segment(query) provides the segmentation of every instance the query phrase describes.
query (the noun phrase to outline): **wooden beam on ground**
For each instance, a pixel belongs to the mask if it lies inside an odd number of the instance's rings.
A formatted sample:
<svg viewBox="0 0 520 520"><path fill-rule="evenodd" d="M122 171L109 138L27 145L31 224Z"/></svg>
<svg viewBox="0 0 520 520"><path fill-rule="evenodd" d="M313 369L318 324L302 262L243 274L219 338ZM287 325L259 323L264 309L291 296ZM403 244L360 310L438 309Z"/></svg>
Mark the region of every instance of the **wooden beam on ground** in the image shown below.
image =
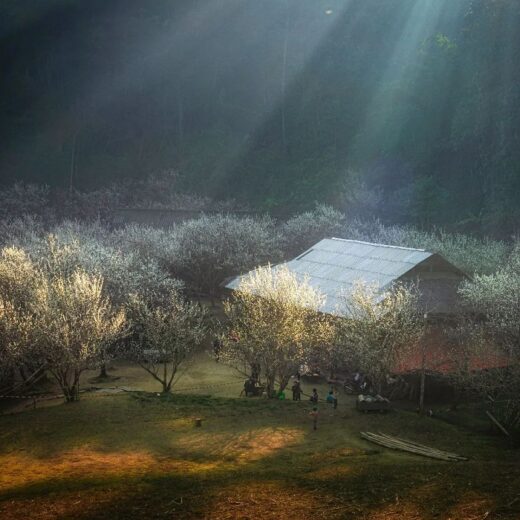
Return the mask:
<svg viewBox="0 0 520 520"><path fill-rule="evenodd" d="M361 432L361 436L365 439L369 441L388 448L408 452L427 457L445 461L464 461L468 459L457 454L439 450L410 441L387 435L381 433L377 434L369 432Z"/></svg>

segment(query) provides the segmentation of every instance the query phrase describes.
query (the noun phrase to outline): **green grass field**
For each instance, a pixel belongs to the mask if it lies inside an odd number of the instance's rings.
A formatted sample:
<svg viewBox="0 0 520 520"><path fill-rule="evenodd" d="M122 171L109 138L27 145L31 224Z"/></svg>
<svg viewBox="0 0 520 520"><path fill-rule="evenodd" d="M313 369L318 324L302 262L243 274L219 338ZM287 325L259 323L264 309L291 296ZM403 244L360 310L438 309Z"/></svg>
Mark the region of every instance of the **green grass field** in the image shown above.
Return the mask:
<svg viewBox="0 0 520 520"><path fill-rule="evenodd" d="M514 450L500 437L486 437L437 420L402 411L381 415L357 414L352 397L342 396L336 413L322 403L318 431L312 431L309 402L274 401L234 398L242 385L238 379L238 387L218 387L223 395L184 394L157 397L154 385L145 392L127 392L111 395L85 394L79 403L48 406L0 417L0 516L1 520L66 518L85 519L203 518L214 519L336 519L520 519L520 450ZM359 435L361 430L383 431L471 457L468 462L448 463L392 451L365 442ZM202 382L218 384L227 369L208 360L194 367L179 388ZM118 383L146 384L139 373L127 368ZM204 420L201 429L194 426L195 417Z"/></svg>

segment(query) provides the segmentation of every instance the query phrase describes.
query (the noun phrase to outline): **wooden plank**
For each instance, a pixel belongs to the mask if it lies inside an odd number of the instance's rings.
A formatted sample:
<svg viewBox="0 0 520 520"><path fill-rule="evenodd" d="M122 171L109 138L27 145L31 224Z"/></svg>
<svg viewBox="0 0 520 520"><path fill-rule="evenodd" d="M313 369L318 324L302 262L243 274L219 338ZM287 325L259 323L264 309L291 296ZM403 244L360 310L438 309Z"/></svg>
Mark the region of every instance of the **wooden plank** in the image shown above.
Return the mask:
<svg viewBox="0 0 520 520"><path fill-rule="evenodd" d="M510 435L509 433L500 423L489 411L486 411L486 414L490 419L506 436L510 437Z"/></svg>
<svg viewBox="0 0 520 520"><path fill-rule="evenodd" d="M391 436L378 432L380 436L386 437L392 439L398 440L412 446L433 451L436 452L458 458L463 458L461 459L468 460L464 457L462 457L457 454L434 448L417 443L417 442Z"/></svg>
<svg viewBox="0 0 520 520"><path fill-rule="evenodd" d="M431 458L447 461L463 461L468 459L456 454L439 450L415 443L387 435L383 434L376 434L369 432L360 432L363 438L369 441L386 447L392 449L404 451Z"/></svg>
<svg viewBox="0 0 520 520"><path fill-rule="evenodd" d="M390 441L386 439L379 438L373 434L368 433L362 435L365 439L388 448L407 452L440 460L447 461L454 460L448 457L416 448L403 445L394 441Z"/></svg>

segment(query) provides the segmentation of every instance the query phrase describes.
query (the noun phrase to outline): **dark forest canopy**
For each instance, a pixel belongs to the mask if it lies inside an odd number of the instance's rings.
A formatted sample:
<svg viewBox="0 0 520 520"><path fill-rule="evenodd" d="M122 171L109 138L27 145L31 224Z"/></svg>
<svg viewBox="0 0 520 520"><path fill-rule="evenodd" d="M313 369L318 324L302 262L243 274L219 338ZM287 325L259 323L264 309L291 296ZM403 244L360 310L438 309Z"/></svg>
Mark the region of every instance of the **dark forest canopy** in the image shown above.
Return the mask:
<svg viewBox="0 0 520 520"><path fill-rule="evenodd" d="M183 188L212 198L237 198L262 209L311 207L317 199L360 214L427 227L437 225L473 231L508 234L515 232L520 212L520 3L516 0L184 0L3 0L0 6L0 56L2 75L0 90L1 174L4 184L19 180L69 187L71 175L75 187L88 190L124 177L141 176L171 168L181 172Z"/></svg>

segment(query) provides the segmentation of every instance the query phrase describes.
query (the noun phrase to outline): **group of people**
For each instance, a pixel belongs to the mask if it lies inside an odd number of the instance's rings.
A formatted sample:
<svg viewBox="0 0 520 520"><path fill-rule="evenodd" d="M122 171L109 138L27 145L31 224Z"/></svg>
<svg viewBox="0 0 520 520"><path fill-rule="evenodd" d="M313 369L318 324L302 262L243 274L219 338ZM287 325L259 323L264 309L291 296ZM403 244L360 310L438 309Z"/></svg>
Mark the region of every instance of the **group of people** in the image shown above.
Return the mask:
<svg viewBox="0 0 520 520"><path fill-rule="evenodd" d="M317 405L319 401L319 396L318 392L316 388L314 388L310 397L310 401L314 404L313 410L309 414L313 422L313 430L317 430L317 427L319 414ZM334 410L337 409L338 403L337 391L332 387L325 400L327 404L331 404L333 406Z"/></svg>
<svg viewBox="0 0 520 520"><path fill-rule="evenodd" d="M251 396L260 395L261 387L259 384L259 367L254 366L252 375L244 382L244 388L242 392L246 397ZM311 417L313 424L313 429L317 431L318 419L319 415L318 408L318 404L320 400L317 388L313 388L312 393L309 398L309 401L313 404L313 408L309 415ZM298 373L294 376L294 380L291 388L293 401L301 401L302 391L300 374ZM336 388L331 388L326 397L325 402L333 407L334 411L338 406L338 394ZM277 394L278 399L283 400L285 399L285 393L282 391Z"/></svg>
<svg viewBox="0 0 520 520"><path fill-rule="evenodd" d="M358 371L356 371L353 376L353 382L355 389L361 392L362 393L367 390L368 390L370 386L370 382L367 376Z"/></svg>
<svg viewBox="0 0 520 520"><path fill-rule="evenodd" d="M296 378L293 384L291 389L292 391L292 400L295 401L300 401L301 399L301 395L302 391L301 388L300 379Z"/></svg>
<svg viewBox="0 0 520 520"><path fill-rule="evenodd" d="M260 387L260 386L257 381L256 381L251 377L244 382L244 386L241 395L245 395L247 397L251 397L259 395Z"/></svg>
<svg viewBox="0 0 520 520"><path fill-rule="evenodd" d="M336 409L338 404L338 396L337 392L335 388L331 388L325 400L327 404L329 404L333 405L333 408ZM316 388L314 388L310 397L310 401L315 404L318 404L319 400L319 395Z"/></svg>

